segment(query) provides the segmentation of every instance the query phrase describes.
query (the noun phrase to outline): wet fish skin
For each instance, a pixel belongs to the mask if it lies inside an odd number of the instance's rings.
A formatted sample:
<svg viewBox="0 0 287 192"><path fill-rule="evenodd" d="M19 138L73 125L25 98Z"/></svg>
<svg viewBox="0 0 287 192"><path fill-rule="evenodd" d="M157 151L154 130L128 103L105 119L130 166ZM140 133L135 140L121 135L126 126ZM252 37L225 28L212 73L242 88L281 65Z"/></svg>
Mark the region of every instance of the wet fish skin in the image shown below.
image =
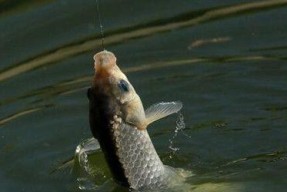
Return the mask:
<svg viewBox="0 0 287 192"><path fill-rule="evenodd" d="M128 179L129 184L131 188L135 189L148 188L159 188L167 185L168 182L171 175L167 174L168 172L165 168L158 155L156 151L148 134L147 130L139 130L136 128L124 123L119 124L113 124L113 137L117 150L117 155L123 167L125 175Z"/></svg>
<svg viewBox="0 0 287 192"><path fill-rule="evenodd" d="M175 174L171 169L166 168L160 159L153 145L146 128L152 122L167 116L180 110L183 105L179 102L160 103L152 106L145 111L144 110L141 100L125 75L116 64L116 58L113 53L106 51L95 54L95 75L92 86L88 91L88 95L90 103L90 124L91 130L94 136L99 142L115 181L122 185L127 186L133 189L148 189L161 188L168 185Z"/></svg>

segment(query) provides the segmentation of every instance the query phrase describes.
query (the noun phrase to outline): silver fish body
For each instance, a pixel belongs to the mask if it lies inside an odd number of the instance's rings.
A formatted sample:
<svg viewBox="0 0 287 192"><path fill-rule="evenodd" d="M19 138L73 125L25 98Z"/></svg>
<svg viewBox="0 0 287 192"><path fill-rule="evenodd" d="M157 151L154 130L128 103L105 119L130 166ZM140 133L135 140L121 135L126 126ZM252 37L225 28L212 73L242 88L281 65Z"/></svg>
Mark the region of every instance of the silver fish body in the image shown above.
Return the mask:
<svg viewBox="0 0 287 192"><path fill-rule="evenodd" d="M92 87L88 91L88 96L90 103L89 117L91 130L94 137L98 140L114 179L116 181L122 185L135 189L156 189L166 187L175 176L175 172L164 165L160 159L154 147L146 129L149 124L157 120L179 111L183 105L179 102L160 103L152 106L145 111L139 97L125 75L121 71L116 64L116 57L110 52L104 51L95 55L95 67L96 71Z"/></svg>
<svg viewBox="0 0 287 192"><path fill-rule="evenodd" d="M162 162L159 157L146 130L141 131L129 125L122 123L123 124L113 126L113 135L115 143L117 150L117 154L122 165L124 169L125 174L128 180L130 187L134 189L143 189L141 188L149 189L165 187L170 181L173 175L172 170L168 169Z"/></svg>

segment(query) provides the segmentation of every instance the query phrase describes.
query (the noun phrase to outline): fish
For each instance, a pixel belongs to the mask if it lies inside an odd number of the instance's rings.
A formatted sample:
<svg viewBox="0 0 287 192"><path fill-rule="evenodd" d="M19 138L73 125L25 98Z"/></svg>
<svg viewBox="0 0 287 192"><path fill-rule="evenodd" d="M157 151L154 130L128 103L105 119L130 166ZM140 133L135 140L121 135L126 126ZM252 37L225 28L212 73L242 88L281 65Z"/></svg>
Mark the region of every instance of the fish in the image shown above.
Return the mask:
<svg viewBox="0 0 287 192"><path fill-rule="evenodd" d="M105 50L94 54L94 76L92 80L91 87L88 89L87 94L89 101L89 122L91 131L93 135L98 141L103 152L106 161L112 174L114 181L119 184L135 190L148 189L160 189L165 188L177 177L177 173L170 167L163 164L155 149L148 132L148 127L151 123L180 111L182 107L182 103L178 101L168 102L161 102L153 105L145 110L142 103L140 96L136 93L135 89L126 76L117 65L117 58L112 52Z"/></svg>

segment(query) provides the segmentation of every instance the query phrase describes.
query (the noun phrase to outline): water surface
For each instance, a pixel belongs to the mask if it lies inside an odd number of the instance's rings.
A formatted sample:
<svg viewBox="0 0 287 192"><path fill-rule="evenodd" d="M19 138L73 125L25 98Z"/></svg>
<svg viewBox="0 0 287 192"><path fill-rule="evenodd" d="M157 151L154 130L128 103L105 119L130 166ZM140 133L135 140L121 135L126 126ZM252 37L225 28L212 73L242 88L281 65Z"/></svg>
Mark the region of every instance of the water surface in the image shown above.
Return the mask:
<svg viewBox="0 0 287 192"><path fill-rule="evenodd" d="M197 1L118 1L106 0L101 2L101 11L105 33L106 48L117 55L119 65L126 73L136 89L146 107L156 102L163 101L181 100L184 104L183 113L186 126L185 132L179 132L173 143L179 150L174 155L169 146L169 140L174 135L176 116L154 123L150 128L150 134L156 148L165 164L193 171L195 175L186 182L194 186L194 191L226 191L231 192L268 191L285 191L287 184L286 178L287 162L287 67L286 63L287 15L287 0L248 1L242 0L209 1L205 0ZM91 137L88 122L88 101L86 97L86 90L90 85L93 72L93 54L101 49L101 43L99 25L96 15L96 4L95 0L77 1L55 0L40 1L31 0L27 1L0 1L0 56L1 60L0 71L0 168L1 191L81 191L76 180L77 175L70 174L67 168L52 174L54 169L73 156L76 146L82 141ZM101 155L94 155L94 161L101 165L105 165ZM102 177L96 181L105 182Z"/></svg>

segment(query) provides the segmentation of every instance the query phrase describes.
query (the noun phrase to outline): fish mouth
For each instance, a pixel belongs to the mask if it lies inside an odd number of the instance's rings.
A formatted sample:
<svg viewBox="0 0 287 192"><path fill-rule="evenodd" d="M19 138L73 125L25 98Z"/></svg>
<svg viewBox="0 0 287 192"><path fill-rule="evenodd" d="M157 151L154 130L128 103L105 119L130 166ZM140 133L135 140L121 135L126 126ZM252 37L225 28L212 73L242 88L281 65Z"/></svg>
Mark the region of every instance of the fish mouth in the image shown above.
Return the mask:
<svg viewBox="0 0 287 192"><path fill-rule="evenodd" d="M98 53L94 55L94 65L95 71L97 75L104 73L104 74L106 73L108 74L111 69L116 66L116 60L117 60L114 54L113 53L106 50L103 51Z"/></svg>

